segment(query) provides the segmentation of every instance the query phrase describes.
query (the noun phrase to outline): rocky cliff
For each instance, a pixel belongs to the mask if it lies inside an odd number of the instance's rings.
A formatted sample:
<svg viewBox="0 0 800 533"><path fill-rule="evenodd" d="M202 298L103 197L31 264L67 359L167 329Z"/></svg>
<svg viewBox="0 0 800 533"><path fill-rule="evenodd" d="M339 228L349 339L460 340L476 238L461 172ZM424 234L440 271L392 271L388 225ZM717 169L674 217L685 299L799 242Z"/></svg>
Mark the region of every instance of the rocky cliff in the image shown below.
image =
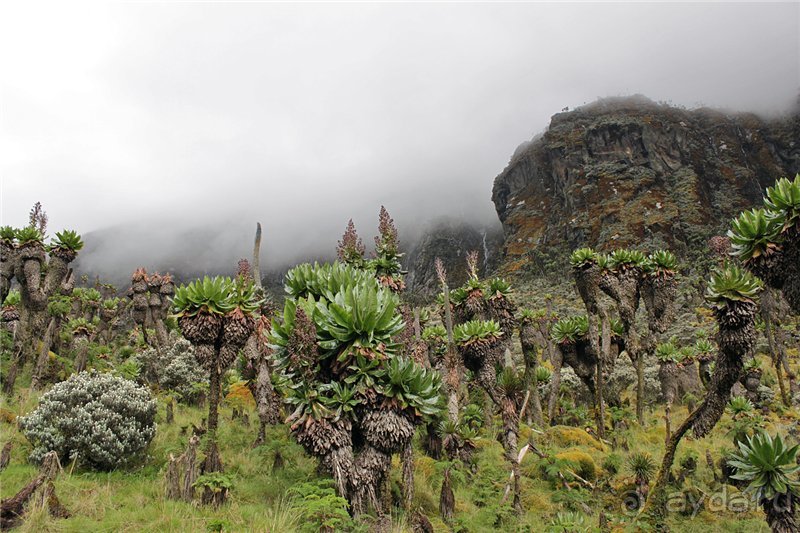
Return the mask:
<svg viewBox="0 0 800 533"><path fill-rule="evenodd" d="M669 247L683 253L698 248L707 237L723 230L731 216L759 202L763 189L779 177L800 172L800 119L796 113L783 119L766 120L752 114L728 114L708 109L688 110L657 104L642 97L605 99L570 112L555 114L546 133L518 147L504 171L495 179L492 198L504 230L504 271L521 273L545 270L559 264L553 260L579 246L588 245L604 249L620 246Z"/></svg>
<svg viewBox="0 0 800 533"><path fill-rule="evenodd" d="M479 275L486 276L494 271L501 259L502 233L500 226L482 227L458 220L439 220L429 225L410 249L405 262L408 273L406 279L409 293L420 296L429 296L439 291L439 283L437 279L434 264L436 257L440 258L444 264L448 274L448 281L451 287L459 286L468 279L466 264L466 253L475 250L479 252L480 270Z"/></svg>

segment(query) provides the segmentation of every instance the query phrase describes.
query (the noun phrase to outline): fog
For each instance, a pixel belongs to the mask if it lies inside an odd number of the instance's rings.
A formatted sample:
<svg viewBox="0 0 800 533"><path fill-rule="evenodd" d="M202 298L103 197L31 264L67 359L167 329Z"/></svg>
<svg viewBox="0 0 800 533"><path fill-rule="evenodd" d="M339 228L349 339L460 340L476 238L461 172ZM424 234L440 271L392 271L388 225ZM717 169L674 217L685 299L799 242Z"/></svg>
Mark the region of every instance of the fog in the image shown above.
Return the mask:
<svg viewBox="0 0 800 533"><path fill-rule="evenodd" d="M408 242L432 219L445 215L479 225L498 224L490 199L492 183L518 145L545 129L552 114L602 97L640 93L654 100L692 107L703 105L775 115L795 103L800 85L800 4L729 3L519 4L331 4L177 3L36 5L6 2L0 9L0 177L0 224L25 225L31 204L41 200L50 218L50 232L66 227L80 230L88 241L83 266L96 271L190 264L199 270L215 270L249 255L255 221L264 224L264 260L267 267L331 252L350 217L370 244L380 205L386 205Z"/></svg>

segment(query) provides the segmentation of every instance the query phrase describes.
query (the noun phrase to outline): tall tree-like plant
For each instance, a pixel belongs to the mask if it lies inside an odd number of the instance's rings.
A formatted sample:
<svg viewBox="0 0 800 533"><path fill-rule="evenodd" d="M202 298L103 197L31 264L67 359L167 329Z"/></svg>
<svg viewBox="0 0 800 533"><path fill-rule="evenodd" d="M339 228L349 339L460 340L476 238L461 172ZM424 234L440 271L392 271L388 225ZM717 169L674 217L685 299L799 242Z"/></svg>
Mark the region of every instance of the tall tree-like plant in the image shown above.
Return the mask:
<svg viewBox="0 0 800 533"><path fill-rule="evenodd" d="M604 371L609 354L601 352L600 340L599 317L604 316L608 321L608 315L605 309L600 307L600 283L602 275L602 270L597 262L597 255L591 248L583 248L575 251L571 256L570 261L574 280L579 294L587 310L588 328L588 334L591 350L596 355L595 390L595 406L596 424L598 435L602 440L605 436L603 385Z"/></svg>
<svg viewBox="0 0 800 533"><path fill-rule="evenodd" d="M800 312L800 173L792 180L783 177L766 190L763 208L743 212L732 223L728 232L733 248L732 254L743 262L745 266L771 287L781 291L794 312Z"/></svg>
<svg viewBox="0 0 800 533"><path fill-rule="evenodd" d="M706 298L712 306L718 326L717 341L719 349L714 370L703 401L670 436L650 499L652 513L659 527L664 528L667 501L666 488L677 447L685 434L691 429L697 438L706 436L720 420L730 397L732 387L739 379L744 366L744 358L751 350L756 340L755 319L757 311L756 298L764 285L747 271L731 264L715 271L709 283Z"/></svg>
<svg viewBox="0 0 800 533"><path fill-rule="evenodd" d="M506 458L511 466L514 490L513 505L518 512L522 510L519 480L520 474L518 455L519 415L517 411L517 396L521 388L521 381L512 368L506 367L503 363L503 353L506 347L503 338L504 334L498 322L491 320L473 320L457 326L454 330L454 338L465 367L474 373L477 382L500 410L503 423L501 438L505 451Z"/></svg>
<svg viewBox="0 0 800 533"><path fill-rule="evenodd" d="M641 351L640 335L636 327L636 313L639 307L642 287L647 261L646 257L641 251L622 249L613 251L609 256L599 256L597 260L602 272L599 285L600 289L613 299L616 305L623 328L626 351L631 360L636 366L637 374L636 403L637 419L640 424L644 424L644 363Z"/></svg>
<svg viewBox="0 0 800 533"><path fill-rule="evenodd" d="M177 288L173 301L178 323L183 334L194 346L194 353L198 361L209 373L209 400L208 429L209 437L206 449L206 456L202 469L203 473L219 472L223 470L217 442L218 414L221 376L236 359L240 350L245 344L255 328L254 314L260 305L252 281L241 277L234 279L218 277L205 278ZM218 505L224 502L226 492L213 491L206 487L203 496L203 502Z"/></svg>
<svg viewBox="0 0 800 533"><path fill-rule="evenodd" d="M439 377L436 372L424 368L413 361L396 355L398 348L394 338L405 326L398 310L399 299L387 283L377 280L372 273L336 262L331 265L301 265L287 272L285 288L287 294L282 319L273 320L272 339L283 388L293 412L287 419L296 440L332 474L340 494L347 499L355 515L366 512L370 507L382 513L381 494L391 463L391 455L402 451L410 441L417 425L438 412Z"/></svg>
<svg viewBox="0 0 800 533"><path fill-rule="evenodd" d="M519 335L525 366L524 382L526 390L530 393L532 407L530 411L534 422L541 427L544 423L541 400L538 388L537 370L539 366L539 334L537 336L538 320L543 314L524 309L521 314L519 321Z"/></svg>
<svg viewBox="0 0 800 533"><path fill-rule="evenodd" d="M11 278L4 277L13 270L13 277L18 282L21 299L19 308L20 319L16 337L16 356L9 371L6 384L6 390L11 390L17 369L36 356L37 340L44 340L43 335L47 330L49 319L47 308L51 298L61 296L69 296L74 286L74 277L69 265L77 257L78 251L84 246L81 238L75 231L66 230L58 233L49 245L44 245L44 236L36 227L30 226L16 230L10 230L6 227L0 230L0 239L4 258L3 291L7 291ZM45 227L47 222L42 223L41 215L37 215L37 227Z"/></svg>

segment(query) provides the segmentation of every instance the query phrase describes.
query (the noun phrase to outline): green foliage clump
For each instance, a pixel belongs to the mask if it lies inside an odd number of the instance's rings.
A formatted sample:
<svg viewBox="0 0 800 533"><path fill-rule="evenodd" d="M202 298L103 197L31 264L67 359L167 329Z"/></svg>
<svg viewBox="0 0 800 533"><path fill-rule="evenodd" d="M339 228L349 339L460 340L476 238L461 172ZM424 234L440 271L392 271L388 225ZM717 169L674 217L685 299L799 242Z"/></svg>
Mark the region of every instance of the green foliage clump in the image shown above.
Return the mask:
<svg viewBox="0 0 800 533"><path fill-rule="evenodd" d="M667 342L665 343L659 343L656 347L655 354L659 361L666 363L667 362L679 362L679 352L676 346L671 342Z"/></svg>
<svg viewBox="0 0 800 533"><path fill-rule="evenodd" d="M453 331L454 341L459 344L464 345L485 340L491 340L499 338L503 334L498 323L493 320L472 320L456 326Z"/></svg>
<svg viewBox="0 0 800 533"><path fill-rule="evenodd" d="M671 252L666 250L659 250L652 253L648 256L648 270L655 275L670 275L674 273L678 265L677 257Z"/></svg>
<svg viewBox="0 0 800 533"><path fill-rule="evenodd" d="M581 248L572 252L570 259L570 263L573 268L584 268L596 264L598 255L592 248Z"/></svg>
<svg viewBox="0 0 800 533"><path fill-rule="evenodd" d="M437 372L424 368L412 360L397 356L398 344L392 339L406 327L398 310L399 297L389 289L379 284L374 277L349 265L335 263L331 265L302 265L287 272L285 289L288 296L285 301L282 319L273 319L271 338L279 371L278 382L294 412L289 417L293 429L310 426L316 421L345 419L352 422L357 420L355 413L357 406L366 404L394 408L407 414L413 419L426 418L437 413L440 382ZM431 329L429 335L442 333Z"/></svg>
<svg viewBox="0 0 800 533"><path fill-rule="evenodd" d="M82 249L84 245L80 235L76 232L72 230L62 230L64 231L58 232L50 245L51 248L60 248L76 252Z"/></svg>
<svg viewBox="0 0 800 533"><path fill-rule="evenodd" d="M558 512L546 528L547 533L570 533L589 530L588 522L584 514L572 511Z"/></svg>
<svg viewBox="0 0 800 533"><path fill-rule="evenodd" d="M523 308L520 312L520 322L531 322L536 321L542 319L546 317L546 310L542 309L538 309L534 310L526 308Z"/></svg>
<svg viewBox="0 0 800 533"><path fill-rule="evenodd" d="M649 481L656 471L656 464L651 455L645 452L635 452L628 457L627 464L630 471L638 480Z"/></svg>
<svg viewBox="0 0 800 533"><path fill-rule="evenodd" d="M29 244L43 244L44 237L40 231L33 227L30 226L15 230L15 235L20 247Z"/></svg>
<svg viewBox="0 0 800 533"><path fill-rule="evenodd" d="M608 267L613 270L623 270L629 268L645 268L649 261L643 252L637 250L621 249L612 252L610 255L608 262Z"/></svg>
<svg viewBox="0 0 800 533"><path fill-rule="evenodd" d="M706 295L707 300L719 307L725 306L730 302L752 302L763 287L763 283L749 272L735 265L729 264L720 269L716 269L712 275L710 282L707 288Z"/></svg>
<svg viewBox="0 0 800 533"><path fill-rule="evenodd" d="M411 409L419 417L430 417L439 413L438 400L438 394L440 387L440 380L439 373L434 370L427 369L408 359L398 357L394 357L389 359L383 367L376 372L376 385L375 390L386 398L385 403L391 406L402 410Z"/></svg>
<svg viewBox="0 0 800 533"><path fill-rule="evenodd" d="M489 281L488 288L490 297L502 296L507 297L512 293L512 289L511 284L502 278L494 278Z"/></svg>
<svg viewBox="0 0 800 533"><path fill-rule="evenodd" d="M16 229L11 226L2 226L0 229L0 241L1 241L8 245L12 245L16 238L17 233Z"/></svg>
<svg viewBox="0 0 800 533"><path fill-rule="evenodd" d="M537 366L536 371L536 376L537 382L541 384L549 382L552 376L552 372L548 368L544 366Z"/></svg>
<svg viewBox="0 0 800 533"><path fill-rule="evenodd" d="M783 223L784 230L790 227L800 219L800 174L797 174L793 180L784 177L779 179L773 187L768 187L766 193L765 205L768 209L777 214Z"/></svg>
<svg viewBox="0 0 800 533"><path fill-rule="evenodd" d="M8 293L3 303L3 307L14 307L20 304L21 300L21 295L19 291L15 289L11 289Z"/></svg>
<svg viewBox="0 0 800 533"><path fill-rule="evenodd" d="M116 297L103 300L102 305L103 308L109 310L113 310L117 308L119 304L120 300L119 298Z"/></svg>
<svg viewBox="0 0 800 533"><path fill-rule="evenodd" d="M233 310L233 306L230 300L233 289L233 284L230 278L219 276L211 278L206 276L201 280L196 280L176 288L173 303L177 316L193 316L199 313L203 313L223 315Z"/></svg>
<svg viewBox="0 0 800 533"><path fill-rule="evenodd" d="M757 501L770 500L779 495L784 495L790 493L798 494L798 481L791 478L800 468L796 461L799 445L787 448L779 434L773 437L766 433L760 433L738 444L739 450L733 453L727 464L737 471L731 478L738 480L750 482L746 490L752 493Z"/></svg>
<svg viewBox="0 0 800 533"><path fill-rule="evenodd" d="M733 250L733 255L744 261L764 255L768 255L776 249L779 243L779 234L782 228L782 220L771 211L760 208L742 212L732 223L731 228L727 234L730 239Z"/></svg>
<svg viewBox="0 0 800 533"><path fill-rule="evenodd" d="M426 341L435 340L442 341L447 338L447 332L444 326L438 325L429 326L424 329L422 333L422 339Z"/></svg>
<svg viewBox="0 0 800 533"><path fill-rule="evenodd" d="M584 315L580 315L561 319L552 326L551 335L554 340L559 343L567 343L574 342L578 339L584 337L588 331L588 318Z"/></svg>
<svg viewBox="0 0 800 533"><path fill-rule="evenodd" d="M67 331L74 335L78 335L82 334L88 336L92 334L95 329L95 325L91 322L83 317L79 317L71 320L67 322L66 327Z"/></svg>

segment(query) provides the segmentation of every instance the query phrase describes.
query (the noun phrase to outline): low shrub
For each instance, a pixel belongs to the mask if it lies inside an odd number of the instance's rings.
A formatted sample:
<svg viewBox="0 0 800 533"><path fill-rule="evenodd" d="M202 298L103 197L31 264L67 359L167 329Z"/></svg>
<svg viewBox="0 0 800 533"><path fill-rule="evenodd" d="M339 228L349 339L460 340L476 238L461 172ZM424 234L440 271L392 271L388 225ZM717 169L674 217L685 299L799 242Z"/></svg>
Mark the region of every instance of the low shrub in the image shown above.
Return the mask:
<svg viewBox="0 0 800 533"><path fill-rule="evenodd" d="M156 404L148 390L131 381L108 374L83 372L53 386L40 400L38 407L30 415L20 418L20 428L34 447L29 459L38 463L48 451L56 451L63 461L77 459L82 465L101 470L109 470L127 463L139 452L146 448L155 435L156 428L155 424Z"/></svg>

